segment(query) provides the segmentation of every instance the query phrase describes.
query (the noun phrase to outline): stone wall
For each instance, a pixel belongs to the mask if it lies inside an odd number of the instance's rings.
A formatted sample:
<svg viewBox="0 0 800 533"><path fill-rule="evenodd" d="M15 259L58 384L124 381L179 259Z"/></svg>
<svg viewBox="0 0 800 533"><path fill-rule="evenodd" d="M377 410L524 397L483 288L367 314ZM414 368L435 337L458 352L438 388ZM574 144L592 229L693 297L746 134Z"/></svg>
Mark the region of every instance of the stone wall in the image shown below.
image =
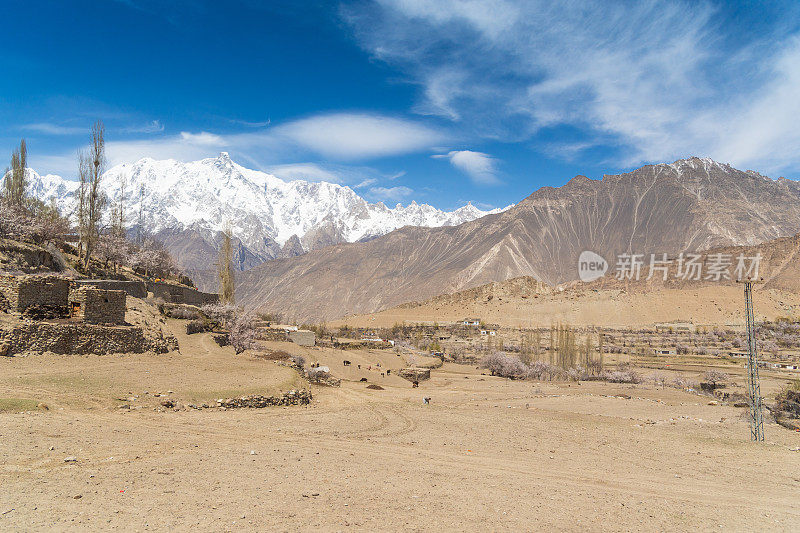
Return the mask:
<svg viewBox="0 0 800 533"><path fill-rule="evenodd" d="M106 290L89 287L81 287L70 292L69 297L69 305L72 317L93 324L125 324L126 292L119 290Z"/></svg>
<svg viewBox="0 0 800 533"><path fill-rule="evenodd" d="M160 298L169 303L187 304L199 306L215 303L219 300L217 294L202 292L190 287L168 283L147 281L147 291L152 292L155 298Z"/></svg>
<svg viewBox="0 0 800 533"><path fill-rule="evenodd" d="M411 367L407 367L409 368L404 368L398 371L399 376L413 382L414 381L421 381L425 380L430 379L430 369L417 368Z"/></svg>
<svg viewBox="0 0 800 533"><path fill-rule="evenodd" d="M57 354L96 354L119 353L142 353L148 351L163 353L177 348L174 338L166 339L162 337L148 338L140 326L106 326L86 324L33 323L20 325L0 332L0 348L10 355L28 352L33 353L53 352Z"/></svg>
<svg viewBox="0 0 800 533"><path fill-rule="evenodd" d="M257 328L255 333L255 337L257 340L276 341L282 341L284 342L289 340L286 330L281 329L265 328L261 328Z"/></svg>
<svg viewBox="0 0 800 533"><path fill-rule="evenodd" d="M296 331L289 331L289 338L292 342L301 346L315 346L316 342L316 336L313 331L305 330L300 330Z"/></svg>
<svg viewBox="0 0 800 533"><path fill-rule="evenodd" d="M146 299L148 290L146 284L142 281L112 280L74 280L73 283L76 287L87 286L107 290L119 290L123 291L129 296L142 299Z"/></svg>
<svg viewBox="0 0 800 533"><path fill-rule="evenodd" d="M69 279L56 276L44 276L27 275L23 276L0 276L0 290L7 301L11 311L22 312L31 307L39 307L66 310L68 299L70 283Z"/></svg>
<svg viewBox="0 0 800 533"><path fill-rule="evenodd" d="M309 404L312 398L312 394L310 390L301 389L303 390L292 390L278 396L265 396L255 395L236 398L220 399L216 400L216 407L220 407L228 409L237 408L262 408L272 406L305 405Z"/></svg>

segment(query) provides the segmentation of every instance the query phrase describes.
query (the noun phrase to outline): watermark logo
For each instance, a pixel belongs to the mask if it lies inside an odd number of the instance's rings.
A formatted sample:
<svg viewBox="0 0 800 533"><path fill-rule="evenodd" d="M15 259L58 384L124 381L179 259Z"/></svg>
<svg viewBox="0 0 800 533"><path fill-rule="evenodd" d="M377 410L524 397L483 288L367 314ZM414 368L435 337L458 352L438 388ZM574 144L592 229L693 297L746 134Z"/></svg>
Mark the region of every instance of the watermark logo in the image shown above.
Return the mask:
<svg viewBox="0 0 800 533"><path fill-rule="evenodd" d="M670 277L677 280L721 282L757 278L762 257L760 253L750 256L743 254L710 253L705 255L698 253L681 253L671 258L665 253L647 254L623 253L617 255L613 276L618 280L634 280L659 278L665 282ZM591 251L583 251L579 257L578 263L579 279L584 282L590 282L603 277L609 269L609 265L603 257Z"/></svg>
<svg viewBox="0 0 800 533"><path fill-rule="evenodd" d="M584 282L591 282L605 275L609 266L606 260L601 256L591 251L584 251L579 255L578 270L580 280Z"/></svg>

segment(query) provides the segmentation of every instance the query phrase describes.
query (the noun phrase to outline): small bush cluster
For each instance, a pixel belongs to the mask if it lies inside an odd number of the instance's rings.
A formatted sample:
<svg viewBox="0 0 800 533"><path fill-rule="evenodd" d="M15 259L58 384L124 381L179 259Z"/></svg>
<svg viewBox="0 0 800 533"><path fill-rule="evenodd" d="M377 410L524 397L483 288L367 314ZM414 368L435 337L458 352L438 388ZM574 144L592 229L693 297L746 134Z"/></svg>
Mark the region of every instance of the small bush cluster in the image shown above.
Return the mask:
<svg viewBox="0 0 800 533"><path fill-rule="evenodd" d="M637 384L642 382L641 375L637 372L629 365L621 365L617 370L611 371L606 371L602 376L606 381L614 383L624 383Z"/></svg>
<svg viewBox="0 0 800 533"><path fill-rule="evenodd" d="M234 347L237 354L253 347L255 343L255 318L253 314L249 313L238 313L229 326L229 344Z"/></svg>
<svg viewBox="0 0 800 533"><path fill-rule="evenodd" d="M713 385L724 382L728 381L728 376L726 373L712 369L708 371L704 374L704 380L709 383Z"/></svg>
<svg viewBox="0 0 800 533"><path fill-rule="evenodd" d="M214 304L207 304L201 307L200 310L203 316L209 320L218 324L224 327L228 327L236 317L238 309L233 305L216 303Z"/></svg>
<svg viewBox="0 0 800 533"><path fill-rule="evenodd" d="M187 335L204 332L208 330L207 327L206 322L201 319L195 319L197 320L192 320L186 324L186 331Z"/></svg>

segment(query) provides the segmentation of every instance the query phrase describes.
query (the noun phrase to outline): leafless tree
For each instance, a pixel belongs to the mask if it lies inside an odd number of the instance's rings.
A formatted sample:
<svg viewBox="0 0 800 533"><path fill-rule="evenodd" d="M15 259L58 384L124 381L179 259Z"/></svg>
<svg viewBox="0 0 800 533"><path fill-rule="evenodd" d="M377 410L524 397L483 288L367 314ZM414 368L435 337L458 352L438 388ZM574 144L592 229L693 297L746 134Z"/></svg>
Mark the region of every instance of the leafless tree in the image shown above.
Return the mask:
<svg viewBox="0 0 800 533"><path fill-rule="evenodd" d="M112 211L111 215L112 219L112 232L122 236L125 236L125 190L127 183L127 177L125 173L121 171L119 178L119 194L112 207Z"/></svg>
<svg viewBox="0 0 800 533"><path fill-rule="evenodd" d="M235 304L234 273L232 261L233 259L232 232L229 224L227 224L222 234L222 244L220 248L218 263L219 289L220 302L224 304Z"/></svg>
<svg viewBox="0 0 800 533"><path fill-rule="evenodd" d="M88 269L91 257L100 234L100 223L107 199L99 187L106 163L104 151L104 126L99 120L92 126L91 137L91 143L88 151L79 152L79 173L80 181L78 215L81 244L84 264L84 268Z"/></svg>

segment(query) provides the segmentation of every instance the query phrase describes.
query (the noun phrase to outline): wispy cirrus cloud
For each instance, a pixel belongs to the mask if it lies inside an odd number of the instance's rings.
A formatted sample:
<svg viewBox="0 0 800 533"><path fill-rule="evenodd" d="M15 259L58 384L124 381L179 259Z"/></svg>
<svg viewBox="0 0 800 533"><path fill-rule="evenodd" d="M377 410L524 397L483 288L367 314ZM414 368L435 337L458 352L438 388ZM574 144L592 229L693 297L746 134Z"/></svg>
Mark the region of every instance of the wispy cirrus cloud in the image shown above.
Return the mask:
<svg viewBox="0 0 800 533"><path fill-rule="evenodd" d="M800 73L800 33L797 22L800 9L796 3L780 2L734 13L725 3L648 0L640 2L555 2L540 0L381 0L373 4L342 8L344 16L354 29L359 43L376 58L402 70L421 90L416 112L438 115L453 122L461 131L505 141L536 140L541 132L555 128L575 128L591 143L597 141L614 152L618 163L631 166L643 162L668 160L694 154L707 155L739 165L751 165L766 169L800 168L800 130L795 125L800 99L794 97ZM563 152L568 156L581 153L579 144L569 141ZM549 137L541 151L558 154L558 148ZM773 21L761 31L748 31L765 17Z"/></svg>
<svg viewBox="0 0 800 533"><path fill-rule="evenodd" d="M140 133L149 134L163 132L165 129L164 125L158 120L153 120L148 123L143 125L135 126L130 126L121 128L120 131L127 133Z"/></svg>
<svg viewBox="0 0 800 533"><path fill-rule="evenodd" d="M89 131L89 127L83 127L67 126L46 122L39 122L23 125L22 128L23 130L55 136L62 136L84 134Z"/></svg>
<svg viewBox="0 0 800 533"><path fill-rule="evenodd" d="M488 154L480 152L468 150L458 150L443 154L436 154L430 157L437 158L448 159L453 166L458 169L467 174L474 183L484 185L495 185L501 183L497 176L496 160Z"/></svg>
<svg viewBox="0 0 800 533"><path fill-rule="evenodd" d="M369 189L368 193L371 198L385 202L400 202L404 200L414 193L413 189L405 186L396 186L394 187L373 187Z"/></svg>

